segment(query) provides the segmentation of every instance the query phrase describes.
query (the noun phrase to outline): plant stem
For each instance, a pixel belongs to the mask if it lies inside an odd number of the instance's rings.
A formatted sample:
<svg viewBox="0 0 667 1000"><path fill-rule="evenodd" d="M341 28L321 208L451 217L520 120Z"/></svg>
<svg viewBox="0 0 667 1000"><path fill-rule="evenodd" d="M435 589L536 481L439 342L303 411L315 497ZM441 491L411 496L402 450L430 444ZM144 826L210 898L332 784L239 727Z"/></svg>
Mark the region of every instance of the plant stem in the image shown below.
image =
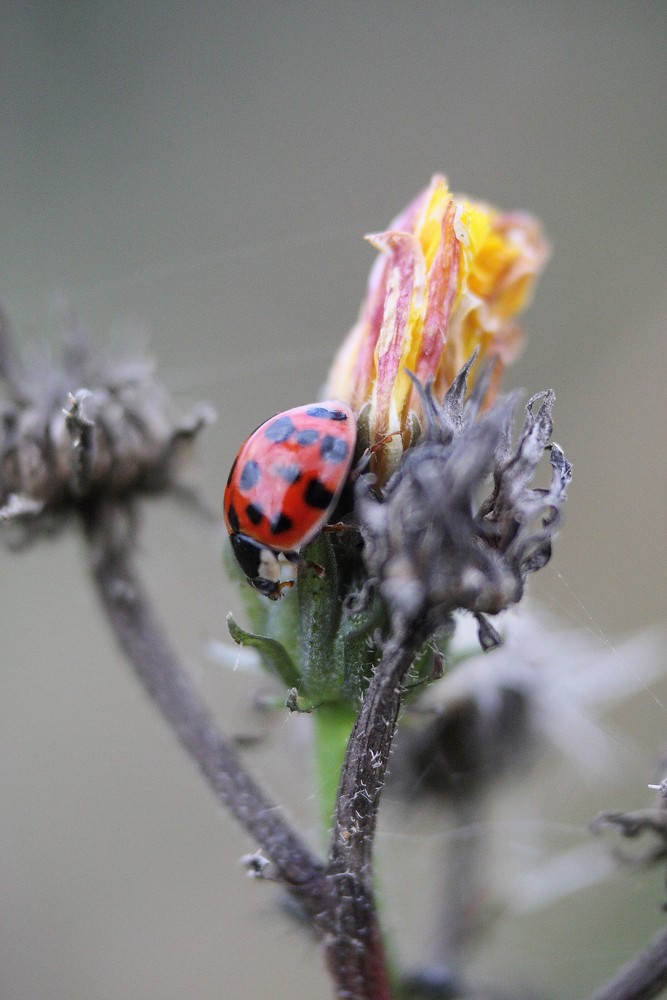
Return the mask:
<svg viewBox="0 0 667 1000"><path fill-rule="evenodd" d="M133 568L130 556L131 533L126 512L114 503L98 503L87 510L84 521L92 572L100 599L110 625L142 684L184 747L197 764L218 799L241 823L275 865L279 877L312 917L320 911L322 902L321 888L322 866L284 819L277 808L247 773L231 744L223 738L214 719L201 699L189 675L169 643Z"/></svg>
<svg viewBox="0 0 667 1000"><path fill-rule="evenodd" d="M372 857L373 843L382 788L403 694L403 680L421 647L424 637L418 627L399 627L385 649L383 658L370 683L348 744L336 808L327 873L333 900L331 911L335 921L332 933L326 941L329 966L336 979L340 997L368 1000L390 1000L393 995L385 952L374 899Z"/></svg>

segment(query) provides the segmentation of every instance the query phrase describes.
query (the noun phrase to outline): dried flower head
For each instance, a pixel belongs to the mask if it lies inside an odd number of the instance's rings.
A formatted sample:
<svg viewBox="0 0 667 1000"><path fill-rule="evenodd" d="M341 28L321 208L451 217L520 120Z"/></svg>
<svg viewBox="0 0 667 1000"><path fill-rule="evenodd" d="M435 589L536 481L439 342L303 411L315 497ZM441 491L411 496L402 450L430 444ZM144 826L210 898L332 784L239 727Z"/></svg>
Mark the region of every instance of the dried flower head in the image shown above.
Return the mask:
<svg viewBox="0 0 667 1000"><path fill-rule="evenodd" d="M478 349L480 361L495 358L494 379L486 388L491 398L504 365L514 359L522 338L514 317L529 304L534 284L550 252L537 221L525 213L503 213L493 207L450 193L445 178L436 174L429 185L391 224L389 230L366 237L381 253L372 270L359 317L334 362L324 394L347 401L358 415L366 406L370 445L392 435L373 455L373 470L383 483L396 468L403 450L410 445L413 423L411 412L421 416L421 400L405 370L414 372L423 385L429 379L439 401L466 360Z"/></svg>
<svg viewBox="0 0 667 1000"><path fill-rule="evenodd" d="M489 411L479 416L491 374L488 367L465 400L472 358L459 374L440 405L435 399L431 381L423 389L415 378L414 383L422 398L427 427L424 439L407 453L382 493L375 493L368 480L361 479L357 487L356 514L365 543L364 556L370 576L376 579L392 615L405 622L422 622L431 633L450 624L453 611L464 608L478 617L482 645L493 645L497 638L483 615L497 613L520 600L527 574L543 567L550 558L552 538L571 477L571 467L558 446L550 443L554 394L550 391L531 398L526 407L524 424L515 446L512 442L512 425L518 401L517 393L502 397ZM550 447L551 484L545 489L531 487L532 480L546 448ZM483 484L493 476L492 494L482 500Z"/></svg>
<svg viewBox="0 0 667 1000"><path fill-rule="evenodd" d="M44 363L24 369L13 350L6 322L0 315L0 373L10 397L0 410L0 524L18 531L10 532L7 539L13 543L28 541L31 533L59 526L62 515L100 495L129 496L137 492L164 490L172 485L182 448L212 417L212 410L202 406L183 421L173 419L171 403L162 385L154 377L152 362L146 360L106 362L91 350L89 342L79 329L73 326L59 362L49 355Z"/></svg>

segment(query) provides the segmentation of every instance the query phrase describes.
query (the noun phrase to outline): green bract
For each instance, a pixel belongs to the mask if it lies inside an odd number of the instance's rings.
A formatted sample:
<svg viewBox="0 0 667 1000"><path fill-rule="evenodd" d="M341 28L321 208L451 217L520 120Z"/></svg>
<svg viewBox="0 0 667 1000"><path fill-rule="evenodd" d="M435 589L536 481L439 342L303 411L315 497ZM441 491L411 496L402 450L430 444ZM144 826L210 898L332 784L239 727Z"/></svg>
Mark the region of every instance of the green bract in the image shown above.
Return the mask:
<svg viewBox="0 0 667 1000"><path fill-rule="evenodd" d="M298 568L295 586L285 591L283 598L276 602L268 601L250 587L243 586L246 609L253 631L243 630L230 615L227 626L235 642L256 649L266 670L297 691L299 708L306 710L324 702L357 705L379 655L375 634L384 624L383 606L377 596L352 609L350 600L360 591L365 579L358 532L344 528L337 532L323 532L303 553L303 562Z"/></svg>

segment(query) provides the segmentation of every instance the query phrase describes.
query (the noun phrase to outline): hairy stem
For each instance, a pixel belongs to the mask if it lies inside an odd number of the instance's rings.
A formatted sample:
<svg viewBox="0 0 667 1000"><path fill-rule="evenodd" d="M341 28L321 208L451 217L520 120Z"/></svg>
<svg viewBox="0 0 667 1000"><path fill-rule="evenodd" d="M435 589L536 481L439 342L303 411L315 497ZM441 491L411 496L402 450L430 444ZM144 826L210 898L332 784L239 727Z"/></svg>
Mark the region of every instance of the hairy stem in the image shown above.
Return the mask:
<svg viewBox="0 0 667 1000"><path fill-rule="evenodd" d="M422 644L423 637L417 629L400 629L387 647L369 687L349 741L336 806L327 873L329 891L333 897L330 911L334 919L332 932L327 939L328 962L339 989L338 996L357 1000L390 1000L392 994L386 958L374 900L372 860L373 843L382 788L403 694L403 680Z"/></svg>
<svg viewBox="0 0 667 1000"><path fill-rule="evenodd" d="M111 627L145 689L203 774L216 796L255 839L275 866L279 876L312 917L321 910L321 865L246 771L231 744L225 740L184 667L169 643L135 571L130 556L131 534L126 513L113 503L98 503L86 511L85 522L92 572L100 599Z"/></svg>

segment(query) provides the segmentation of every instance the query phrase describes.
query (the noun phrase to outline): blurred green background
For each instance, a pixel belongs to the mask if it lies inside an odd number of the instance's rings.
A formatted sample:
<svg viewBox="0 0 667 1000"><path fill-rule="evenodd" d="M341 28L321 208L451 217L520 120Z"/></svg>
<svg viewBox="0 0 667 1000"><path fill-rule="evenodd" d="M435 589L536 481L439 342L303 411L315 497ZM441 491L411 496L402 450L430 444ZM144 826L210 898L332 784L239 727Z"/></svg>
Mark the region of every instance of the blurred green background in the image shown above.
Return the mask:
<svg viewBox="0 0 667 1000"><path fill-rule="evenodd" d="M274 411L315 398L337 344L354 320L373 256L361 235L381 228L439 170L455 188L508 208L527 208L542 217L555 251L527 319L528 345L507 383L557 392L556 437L576 467L564 531L552 564L531 587L536 598L569 624L586 630L615 671L632 673L637 666L616 649L619 635L665 619L665 343L667 8L661 2L554 3L103 3L4 2L0 7L0 90L2 107L0 296L20 340L55 339L65 299L99 344L146 341L179 404L205 398L216 406L220 420L203 436L190 477L212 505L219 503L230 462L246 432ZM207 1000L220 997L323 998L331 995L317 950L302 930L277 914L273 887L246 882L236 859L256 846L216 805L140 691L110 638L88 585L80 540L71 534L20 556L1 555L2 693L0 701L0 989L1 1000ZM305 725L280 714L268 724L249 709L258 679L228 671L203 656L206 639L225 636L224 616L242 603L220 569L220 536L165 501L147 507L141 560L180 650L230 732L271 734L249 757L254 770L317 845L310 777L304 770ZM539 914L509 918L476 958L482 975L527 981L558 1000L584 996L660 926L661 875L626 873ZM558 850L587 839L583 826L601 807L641 807L665 733L667 685L642 690L607 723L616 757L609 778L594 782L553 756L530 787L544 808L539 835ZM428 911L422 907L432 852L446 835L436 818L393 807L380 843L384 867L403 871L393 923L399 951L408 965L428 956ZM523 830L503 827L504 849L521 851Z"/></svg>

